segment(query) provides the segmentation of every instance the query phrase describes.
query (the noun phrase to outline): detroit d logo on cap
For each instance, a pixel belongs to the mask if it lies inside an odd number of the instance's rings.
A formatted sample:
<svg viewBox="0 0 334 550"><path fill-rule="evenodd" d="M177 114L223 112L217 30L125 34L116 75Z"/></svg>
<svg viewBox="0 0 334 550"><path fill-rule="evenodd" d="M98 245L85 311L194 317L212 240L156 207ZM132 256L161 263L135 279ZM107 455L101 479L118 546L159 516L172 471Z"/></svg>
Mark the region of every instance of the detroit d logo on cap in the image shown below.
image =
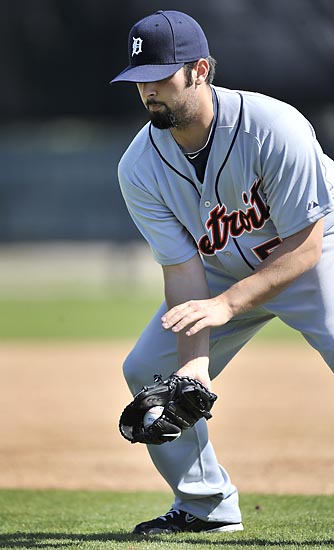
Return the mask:
<svg viewBox="0 0 334 550"><path fill-rule="evenodd" d="M141 38L137 38L133 37L132 52L132 57L135 55L137 55L142 52L142 45L143 41Z"/></svg>

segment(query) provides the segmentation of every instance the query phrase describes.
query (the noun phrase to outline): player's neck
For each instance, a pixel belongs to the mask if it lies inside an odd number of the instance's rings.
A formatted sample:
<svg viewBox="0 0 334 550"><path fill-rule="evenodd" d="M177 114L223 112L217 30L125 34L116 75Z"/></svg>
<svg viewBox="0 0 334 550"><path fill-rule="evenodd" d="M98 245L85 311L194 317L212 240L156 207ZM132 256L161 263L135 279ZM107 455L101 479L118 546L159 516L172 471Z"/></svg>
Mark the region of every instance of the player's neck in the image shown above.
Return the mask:
<svg viewBox="0 0 334 550"><path fill-rule="evenodd" d="M211 90L208 86L206 92L201 99L198 111L198 116L185 129L175 128L171 128L171 132L175 140L186 154L198 150L205 146L208 140L214 115L214 110Z"/></svg>

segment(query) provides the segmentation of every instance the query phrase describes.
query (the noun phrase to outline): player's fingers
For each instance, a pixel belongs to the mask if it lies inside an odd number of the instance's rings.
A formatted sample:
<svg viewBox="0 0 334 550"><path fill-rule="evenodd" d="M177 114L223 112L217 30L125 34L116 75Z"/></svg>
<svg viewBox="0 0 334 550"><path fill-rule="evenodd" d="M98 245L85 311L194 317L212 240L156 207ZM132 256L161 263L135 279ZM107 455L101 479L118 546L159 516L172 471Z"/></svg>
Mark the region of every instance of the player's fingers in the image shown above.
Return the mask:
<svg viewBox="0 0 334 550"><path fill-rule="evenodd" d="M192 308L189 302L176 306L163 315L161 319L163 328L168 329L173 327L183 319L190 313L192 312Z"/></svg>
<svg viewBox="0 0 334 550"><path fill-rule="evenodd" d="M206 318L200 320L193 325L186 331L186 335L189 336L195 335L196 334L205 328L206 328L211 325L210 324L207 320Z"/></svg>
<svg viewBox="0 0 334 550"><path fill-rule="evenodd" d="M172 326L172 331L175 332L179 332L183 330L190 325L192 325L196 322L201 319L202 315L198 312L190 312L182 317L179 321Z"/></svg>

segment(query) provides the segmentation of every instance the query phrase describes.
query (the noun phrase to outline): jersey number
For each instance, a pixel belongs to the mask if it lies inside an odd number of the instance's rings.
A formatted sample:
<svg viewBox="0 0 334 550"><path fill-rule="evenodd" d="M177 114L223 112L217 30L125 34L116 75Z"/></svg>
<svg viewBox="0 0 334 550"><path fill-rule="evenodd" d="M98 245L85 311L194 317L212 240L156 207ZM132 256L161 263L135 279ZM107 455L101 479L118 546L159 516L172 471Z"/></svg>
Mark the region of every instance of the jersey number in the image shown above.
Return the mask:
<svg viewBox="0 0 334 550"><path fill-rule="evenodd" d="M266 259L274 249L282 243L282 239L278 236L257 246L252 249L256 256L262 261Z"/></svg>

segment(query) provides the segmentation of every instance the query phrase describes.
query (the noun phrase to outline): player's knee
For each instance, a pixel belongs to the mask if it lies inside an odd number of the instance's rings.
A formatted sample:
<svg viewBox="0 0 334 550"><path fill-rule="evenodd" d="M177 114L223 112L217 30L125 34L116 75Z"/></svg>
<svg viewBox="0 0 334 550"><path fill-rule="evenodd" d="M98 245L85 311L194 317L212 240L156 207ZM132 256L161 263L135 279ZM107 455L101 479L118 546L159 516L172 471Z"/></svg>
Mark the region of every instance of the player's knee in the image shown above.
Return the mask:
<svg viewBox="0 0 334 550"><path fill-rule="evenodd" d="M130 389L131 389L133 379L135 372L134 367L134 363L131 357L131 352L126 358L123 364L123 374L126 381Z"/></svg>
<svg viewBox="0 0 334 550"><path fill-rule="evenodd" d="M134 348L129 354L126 358L123 364L123 373L130 390L133 394L140 390L145 383L143 379L143 370L141 367L142 363Z"/></svg>

